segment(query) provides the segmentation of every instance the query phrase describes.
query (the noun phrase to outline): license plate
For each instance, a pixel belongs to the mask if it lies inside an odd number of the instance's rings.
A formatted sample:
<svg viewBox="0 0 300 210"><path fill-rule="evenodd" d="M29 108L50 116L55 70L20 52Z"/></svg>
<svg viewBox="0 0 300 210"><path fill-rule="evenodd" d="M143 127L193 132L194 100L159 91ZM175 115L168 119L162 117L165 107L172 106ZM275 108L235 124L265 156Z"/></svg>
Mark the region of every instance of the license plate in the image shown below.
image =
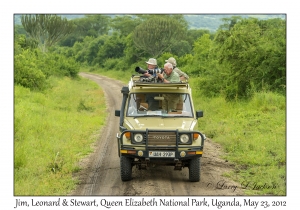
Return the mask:
<svg viewBox="0 0 300 210"><path fill-rule="evenodd" d="M160 157L164 158L167 157L165 158L171 157L175 157L175 152L163 151L149 151L149 157Z"/></svg>

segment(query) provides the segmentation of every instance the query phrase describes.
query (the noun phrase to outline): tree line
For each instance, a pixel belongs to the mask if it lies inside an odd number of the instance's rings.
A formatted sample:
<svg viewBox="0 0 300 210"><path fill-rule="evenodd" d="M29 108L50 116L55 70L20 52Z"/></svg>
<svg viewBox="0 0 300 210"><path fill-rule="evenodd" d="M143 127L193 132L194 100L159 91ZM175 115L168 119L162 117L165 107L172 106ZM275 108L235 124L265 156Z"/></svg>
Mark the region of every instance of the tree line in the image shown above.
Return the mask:
<svg viewBox="0 0 300 210"><path fill-rule="evenodd" d="M77 19L69 20L56 15L21 15L22 25L15 25L15 83L37 90L47 88L47 82L50 76L65 76L76 77L81 66L88 66L94 69L100 68L108 70L131 71L138 65L145 65L145 61L152 56L158 60L159 65L163 66L165 60L172 56L176 59L179 68L196 79L197 89L207 96L224 95L228 100L240 98L248 98L258 91L274 91L285 94L286 80L286 20L278 18L260 20L256 18L243 18L238 15L223 19L223 23L216 32L200 29L189 29L188 24L183 15L130 15L114 16L89 14Z"/></svg>

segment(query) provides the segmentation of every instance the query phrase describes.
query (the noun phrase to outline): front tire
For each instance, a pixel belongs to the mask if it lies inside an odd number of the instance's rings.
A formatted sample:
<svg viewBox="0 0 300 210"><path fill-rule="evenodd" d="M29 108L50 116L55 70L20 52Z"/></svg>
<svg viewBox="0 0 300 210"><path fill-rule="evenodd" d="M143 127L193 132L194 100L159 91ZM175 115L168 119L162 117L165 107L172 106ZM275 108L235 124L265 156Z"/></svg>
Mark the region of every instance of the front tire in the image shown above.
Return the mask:
<svg viewBox="0 0 300 210"><path fill-rule="evenodd" d="M121 176L121 180L123 181L127 181L131 180L132 172L132 159L129 158L125 156L121 155L120 158L120 164Z"/></svg>
<svg viewBox="0 0 300 210"><path fill-rule="evenodd" d="M192 159L191 158L189 165L189 180L192 182L199 182L200 180L200 157L196 157Z"/></svg>

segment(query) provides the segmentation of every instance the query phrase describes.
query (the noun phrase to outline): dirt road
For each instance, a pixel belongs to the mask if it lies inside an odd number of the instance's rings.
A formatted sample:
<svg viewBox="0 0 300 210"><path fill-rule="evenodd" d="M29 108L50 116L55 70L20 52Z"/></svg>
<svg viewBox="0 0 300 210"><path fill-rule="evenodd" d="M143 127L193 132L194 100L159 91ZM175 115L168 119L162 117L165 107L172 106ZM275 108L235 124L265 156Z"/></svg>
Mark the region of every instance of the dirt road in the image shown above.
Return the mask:
<svg viewBox="0 0 300 210"><path fill-rule="evenodd" d="M77 175L81 181L77 188L71 195L95 195L118 196L126 196L130 195L139 196L184 196L188 195L192 196L211 195L243 195L241 185L230 180L222 176L223 173L232 170L233 165L220 158L221 152L220 147L209 139L205 139L204 150L204 154L201 160L201 182L189 182L188 177L188 168L178 171L173 170L173 167L163 166L152 167L147 170L139 170L134 167L132 174L133 180L126 182L122 182L120 176L120 167L117 146L116 134L120 131L118 130L119 122L119 118L114 116L115 109L120 109L122 96L120 91L123 84L121 82L102 76L84 73L80 73L81 76L92 80L99 84L105 93L105 99L107 102L107 109L108 115L106 127L102 129L100 138L95 146L95 152L80 163L85 168Z"/></svg>

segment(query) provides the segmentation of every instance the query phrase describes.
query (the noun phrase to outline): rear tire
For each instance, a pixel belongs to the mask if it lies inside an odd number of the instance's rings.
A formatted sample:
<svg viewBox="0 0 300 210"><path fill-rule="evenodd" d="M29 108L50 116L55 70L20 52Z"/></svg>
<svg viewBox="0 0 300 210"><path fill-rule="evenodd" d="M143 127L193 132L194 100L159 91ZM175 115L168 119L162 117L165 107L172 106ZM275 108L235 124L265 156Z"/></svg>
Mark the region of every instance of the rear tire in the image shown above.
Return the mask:
<svg viewBox="0 0 300 210"><path fill-rule="evenodd" d="M125 156L121 155L120 158L120 164L121 176L121 180L123 181L127 181L131 180L132 172L132 159L129 158Z"/></svg>
<svg viewBox="0 0 300 210"><path fill-rule="evenodd" d="M200 157L196 157L196 158L191 159L189 165L189 180L192 182L199 182L200 180Z"/></svg>

